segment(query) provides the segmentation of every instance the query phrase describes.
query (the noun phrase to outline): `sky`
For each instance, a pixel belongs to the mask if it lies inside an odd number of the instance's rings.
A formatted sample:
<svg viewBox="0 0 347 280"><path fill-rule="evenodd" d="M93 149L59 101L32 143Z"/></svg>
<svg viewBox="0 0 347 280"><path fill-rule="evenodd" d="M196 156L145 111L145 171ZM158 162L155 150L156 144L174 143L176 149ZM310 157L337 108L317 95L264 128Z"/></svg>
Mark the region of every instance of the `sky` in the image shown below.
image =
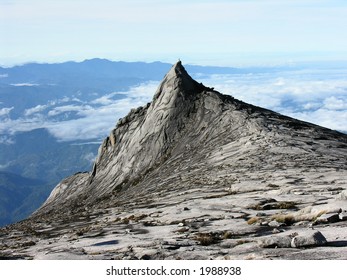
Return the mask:
<svg viewBox="0 0 347 280"><path fill-rule="evenodd" d="M208 77L195 77L198 81L244 101L297 118L347 133L347 0L205 0L194 1L184 0L43 0L0 0L0 65L9 66L31 62L62 62L70 60L81 61L97 57L118 61L160 61L174 63L180 58L184 64L215 65L236 67L249 66L269 66L283 65L290 66L308 61L310 69L258 73L251 75L212 75ZM145 84L137 85L124 94L125 98L115 102L111 93L88 102L80 101L79 105L70 105L71 100L56 100L27 109L21 119L13 119L9 117L13 108L0 104L0 133L12 133L45 126L59 140L85 140L105 137L114 126L116 120L125 115L130 109L144 104L151 100L159 81L150 81ZM78 118L62 122L53 122L50 117L69 112L75 113ZM318 62L343 62L344 68L322 68ZM23 80L18 86L39 86ZM0 143L11 143L11 138L0 138ZM6 78L4 73L0 78ZM48 115L42 114L46 110Z"/></svg>
<svg viewBox="0 0 347 280"><path fill-rule="evenodd" d="M219 65L228 66L289 64L298 61L329 60L347 60L347 1L343 0L208 0L191 1L187 0L129 0L125 1L111 0L0 0L0 65L7 66L29 62L61 62L69 60L79 61L95 57L127 61L154 61L175 62L179 58L185 63L204 65Z"/></svg>

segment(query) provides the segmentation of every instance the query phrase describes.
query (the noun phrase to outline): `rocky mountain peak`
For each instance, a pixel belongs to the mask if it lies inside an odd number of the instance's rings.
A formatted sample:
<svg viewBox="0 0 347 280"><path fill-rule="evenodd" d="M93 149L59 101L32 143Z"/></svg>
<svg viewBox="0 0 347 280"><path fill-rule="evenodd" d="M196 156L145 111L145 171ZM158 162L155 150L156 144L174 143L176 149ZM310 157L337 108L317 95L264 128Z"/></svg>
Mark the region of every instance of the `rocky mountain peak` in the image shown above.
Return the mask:
<svg viewBox="0 0 347 280"><path fill-rule="evenodd" d="M346 190L347 135L281 115L272 111L251 105L222 94L193 80L185 70L181 63L177 62L163 79L151 103L133 110L118 123L101 145L92 172L78 173L62 181L54 190L44 205L28 220L0 232L0 240L6 254L16 252L19 256L42 258L86 258L147 259L250 258L337 258L346 259L346 227L347 223ZM327 244L332 245L308 250L307 247L321 246ZM312 231L313 225L320 228L322 232Z"/></svg>
<svg viewBox="0 0 347 280"><path fill-rule="evenodd" d="M175 80L177 81L177 85L181 87L183 89L193 89L197 82L194 80L192 78L187 72L183 66L181 61L180 60L174 64L169 71L165 76L162 82L163 86L171 81Z"/></svg>
<svg viewBox="0 0 347 280"><path fill-rule="evenodd" d="M159 104L171 106L173 101L174 103L177 98L181 96L188 100L194 99L194 95L202 92L207 89L202 84L195 81L187 72L179 60L176 64L174 64L170 70L165 76L153 98L153 107L157 108Z"/></svg>
<svg viewBox="0 0 347 280"><path fill-rule="evenodd" d="M200 169L201 164L208 166L222 166L232 160L242 160L245 155L259 158L258 151L264 151L263 156L270 151L267 147L276 147L277 143L283 142L285 146L289 145L295 146L293 136L299 137L310 130L310 137L314 133L337 136L328 130L280 115L276 113L244 103L229 96L222 94L195 81L187 72L179 60L165 76L158 88L151 103L136 109L132 109L126 117L122 118L101 145L93 169L90 173L79 174L68 178L58 185L44 205L38 212L43 212L47 209L55 209L58 204L84 200L84 204L91 205L98 201L113 197L127 197L131 194L138 194L138 186L154 174L160 175L155 172L162 169L168 164L174 162L189 161L189 170ZM262 168L273 169L273 163L267 166L268 159L264 158L262 162ZM179 173L176 167L172 170ZM229 157L224 156L227 154L234 155ZM145 187L142 191L148 191Z"/></svg>
<svg viewBox="0 0 347 280"><path fill-rule="evenodd" d="M116 127L104 141L100 147L93 169L88 179L80 174L81 179L77 182L85 187L76 189L76 193L94 193L88 196L88 200L91 204L96 198L121 192L135 181L141 180L148 172L154 169L166 160L185 132L189 128L192 121L192 116L196 114L199 101L210 89L195 81L187 72L179 60L165 76L158 88L151 103L144 106L131 110L128 115L119 120ZM57 196L66 196L73 188L66 189L66 184L62 184L63 192L59 187L53 191L43 208L50 204L58 202Z"/></svg>

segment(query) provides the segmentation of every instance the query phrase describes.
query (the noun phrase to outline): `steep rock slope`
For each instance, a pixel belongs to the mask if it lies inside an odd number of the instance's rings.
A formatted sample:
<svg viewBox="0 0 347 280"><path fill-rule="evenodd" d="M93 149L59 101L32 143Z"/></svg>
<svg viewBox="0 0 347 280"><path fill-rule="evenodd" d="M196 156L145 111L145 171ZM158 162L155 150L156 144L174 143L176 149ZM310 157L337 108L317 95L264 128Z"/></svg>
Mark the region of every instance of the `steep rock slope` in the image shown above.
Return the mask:
<svg viewBox="0 0 347 280"><path fill-rule="evenodd" d="M6 228L0 232L0 241L7 244L3 248L3 255L32 258L184 258L298 258L347 258L345 247L347 243L346 227L347 145L347 135L287 117L268 110L250 105L220 93L193 80L179 61L170 70L159 87L151 103L132 111L120 121L100 147L93 169L90 173L78 173L62 181L54 190L43 206L28 220ZM311 234L313 225L321 229L327 240L317 233ZM330 247L307 250L303 248L330 243ZM274 247L283 249L274 251Z"/></svg>

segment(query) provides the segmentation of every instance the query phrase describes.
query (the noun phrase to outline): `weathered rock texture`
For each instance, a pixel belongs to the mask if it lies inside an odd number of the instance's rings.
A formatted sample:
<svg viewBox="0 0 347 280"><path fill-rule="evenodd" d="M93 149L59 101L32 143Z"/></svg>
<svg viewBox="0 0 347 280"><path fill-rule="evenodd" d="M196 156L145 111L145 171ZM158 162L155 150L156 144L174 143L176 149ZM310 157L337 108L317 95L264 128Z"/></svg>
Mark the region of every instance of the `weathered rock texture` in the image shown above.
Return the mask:
<svg viewBox="0 0 347 280"><path fill-rule="evenodd" d="M178 61L166 76L155 94L152 102L131 112L121 120L100 147L92 172L76 174L62 181L54 190L46 202L30 219L0 230L0 247L3 257L33 258L140 259L241 259L245 258L316 259L347 259L347 222L342 214L347 210L344 194L347 188L347 135L281 115L274 112L247 104L209 88L193 80Z"/></svg>

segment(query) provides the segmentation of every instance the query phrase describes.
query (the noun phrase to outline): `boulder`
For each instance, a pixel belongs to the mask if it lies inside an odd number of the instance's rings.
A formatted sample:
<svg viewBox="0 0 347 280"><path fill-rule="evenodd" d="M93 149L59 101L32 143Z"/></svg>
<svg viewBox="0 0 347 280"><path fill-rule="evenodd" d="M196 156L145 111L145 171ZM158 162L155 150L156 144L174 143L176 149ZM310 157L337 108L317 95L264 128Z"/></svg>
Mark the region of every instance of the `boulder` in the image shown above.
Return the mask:
<svg viewBox="0 0 347 280"><path fill-rule="evenodd" d="M327 242L326 238L325 238L321 232L317 231L311 231L313 232L309 232L302 234L300 234L292 238L291 243L291 247L296 248L304 247L321 246L325 245Z"/></svg>
<svg viewBox="0 0 347 280"><path fill-rule="evenodd" d="M341 192L337 197L338 200L347 200L347 190L345 190Z"/></svg>
<svg viewBox="0 0 347 280"><path fill-rule="evenodd" d="M270 222L269 221L268 226L275 228L285 225L284 223L280 223L275 220L274 220Z"/></svg>
<svg viewBox="0 0 347 280"><path fill-rule="evenodd" d="M338 222L340 221L339 214L340 213L327 213L322 215L316 219L316 223L333 223Z"/></svg>
<svg viewBox="0 0 347 280"><path fill-rule="evenodd" d="M339 214L339 219L343 221L347 220L347 211L344 211Z"/></svg>
<svg viewBox="0 0 347 280"><path fill-rule="evenodd" d="M291 246L291 237L287 236L268 236L270 237L263 238L258 241L258 245L261 247L266 248L277 248L275 247L282 248L290 248Z"/></svg>

